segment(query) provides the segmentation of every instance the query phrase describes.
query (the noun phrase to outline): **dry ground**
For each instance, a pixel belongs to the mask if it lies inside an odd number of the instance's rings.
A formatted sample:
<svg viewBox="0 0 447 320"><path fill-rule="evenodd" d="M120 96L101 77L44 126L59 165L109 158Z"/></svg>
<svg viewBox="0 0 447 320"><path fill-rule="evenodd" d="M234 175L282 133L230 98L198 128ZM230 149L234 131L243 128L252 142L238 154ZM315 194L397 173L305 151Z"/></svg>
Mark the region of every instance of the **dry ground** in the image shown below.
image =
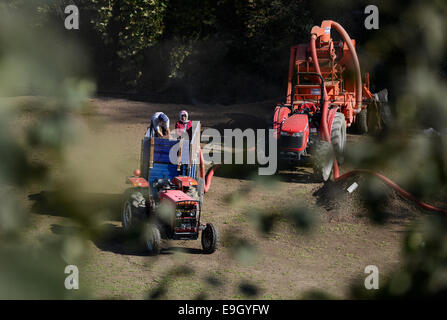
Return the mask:
<svg viewBox="0 0 447 320"><path fill-rule="evenodd" d="M323 290L338 298L348 298L348 287L354 281L363 281L365 266L377 265L383 278L400 263L400 244L406 224L421 213L412 206L396 197L388 209L393 215L392 222L382 227L370 223L354 198L338 186L325 187L311 180L307 166L295 171L284 171L278 176L281 182L261 187L248 177L218 173L205 197L203 220L216 223L221 235L221 247L213 255L203 255L200 250L200 241L174 241L164 244L165 249L159 257L148 256L143 249L136 247L123 239L120 218L120 197L125 188L124 179L138 166L141 138L145 131L152 112L165 111L174 123L180 109L188 109L192 119L201 120L204 127L237 128L262 127L271 114L274 103L224 106L218 105L199 105L193 106L160 104L108 98L91 99L92 112L77 118L81 133L78 141L67 149L64 165L55 165L54 181L62 179L73 186L73 190L84 203L86 210L99 217L106 233L102 238L88 241L88 253L80 267L80 284L90 287L94 298L114 298L137 299L146 298L166 284L167 292L157 291L163 298L188 299L200 297L219 299L243 298L254 290L256 298L273 299L287 299L301 297L309 290ZM62 212L53 211L44 204L52 189L50 185L34 186L28 191L28 204L33 213L32 218L33 226L28 237L37 239L42 234L58 237L65 233L80 231ZM309 234L295 231L286 221L281 221L269 236L259 233L246 212L257 209L277 211L292 205L310 207L320 222ZM239 251L233 251L230 235L237 235L256 247L255 255L250 259L238 259ZM168 271L178 265L192 273L177 277ZM243 200L228 201L230 194L244 194ZM331 200L327 192L336 192L337 200ZM30 120L26 114L20 121L24 123ZM358 136L349 136L349 140L362 139ZM241 257L251 257L250 251Z"/></svg>

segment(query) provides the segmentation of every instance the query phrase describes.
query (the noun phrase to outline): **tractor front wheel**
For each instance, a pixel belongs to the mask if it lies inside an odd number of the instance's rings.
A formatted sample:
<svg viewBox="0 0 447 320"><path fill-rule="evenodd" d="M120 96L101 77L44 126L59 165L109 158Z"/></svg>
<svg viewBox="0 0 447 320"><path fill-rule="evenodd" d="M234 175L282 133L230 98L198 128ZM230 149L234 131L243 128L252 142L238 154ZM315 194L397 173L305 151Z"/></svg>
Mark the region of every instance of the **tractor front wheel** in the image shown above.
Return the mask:
<svg viewBox="0 0 447 320"><path fill-rule="evenodd" d="M202 247L205 254L210 254L215 252L218 246L219 238L219 236L217 228L212 223L208 223L205 228L202 232L201 243L202 241Z"/></svg>
<svg viewBox="0 0 447 320"><path fill-rule="evenodd" d="M122 219L122 223L123 227L126 231L133 230L138 225L138 221L146 216L146 212L147 208L146 204L146 200L141 192L136 189L130 189L126 192L123 204Z"/></svg>
<svg viewBox="0 0 447 320"><path fill-rule="evenodd" d="M323 183L329 179L332 171L333 163L333 148L330 142L324 141L319 141L313 149L313 155L312 153L313 162L312 160L314 175L314 180L321 182L322 179Z"/></svg>

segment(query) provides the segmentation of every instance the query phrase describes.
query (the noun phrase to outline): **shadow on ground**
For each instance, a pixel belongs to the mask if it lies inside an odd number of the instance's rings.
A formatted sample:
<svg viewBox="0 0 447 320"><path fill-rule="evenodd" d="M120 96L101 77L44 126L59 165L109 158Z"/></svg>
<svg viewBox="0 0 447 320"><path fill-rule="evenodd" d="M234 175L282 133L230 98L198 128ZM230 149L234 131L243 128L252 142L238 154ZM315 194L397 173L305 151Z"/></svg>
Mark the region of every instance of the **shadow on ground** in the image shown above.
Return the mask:
<svg viewBox="0 0 447 320"><path fill-rule="evenodd" d="M288 166L286 167L279 167L277 171L274 176L264 176L267 177L271 177L276 180L279 180L283 182L300 183L308 184L311 183L320 183L322 182L320 178L314 175L312 169L309 170L308 167L304 166L297 167L295 166ZM254 180L259 174L259 165L221 165L215 172L214 176L223 178L243 180Z"/></svg>
<svg viewBox="0 0 447 320"><path fill-rule="evenodd" d="M105 219L110 220L121 221L122 201L122 194L88 193L79 192L74 194L70 194L70 198L75 199L69 202L64 201L64 196L56 192L47 191L43 191L35 194L31 194L27 197L32 202L31 213L65 217L70 217L73 211L74 210L85 215L100 214Z"/></svg>
<svg viewBox="0 0 447 320"><path fill-rule="evenodd" d="M139 233L126 233L122 227L107 223L100 226L99 231L95 232L95 234L90 236L90 239L98 249L105 251L123 255L144 256L150 256L149 252L146 250L144 242ZM170 246L169 241L163 241L161 255L173 254L179 252L189 254L203 254L202 250L195 248L186 248L174 246ZM57 224L52 224L50 229L54 234L61 235L78 235L82 233L82 229L80 227L72 226L64 226Z"/></svg>
<svg viewBox="0 0 447 320"><path fill-rule="evenodd" d="M247 129L254 129L252 130L261 129L268 129L269 124L268 120L264 117L259 116L251 114L241 113L229 112L225 113L225 117L231 118L229 121L217 123L212 126L213 128L218 130L223 137L224 135L224 129L241 129L243 132Z"/></svg>

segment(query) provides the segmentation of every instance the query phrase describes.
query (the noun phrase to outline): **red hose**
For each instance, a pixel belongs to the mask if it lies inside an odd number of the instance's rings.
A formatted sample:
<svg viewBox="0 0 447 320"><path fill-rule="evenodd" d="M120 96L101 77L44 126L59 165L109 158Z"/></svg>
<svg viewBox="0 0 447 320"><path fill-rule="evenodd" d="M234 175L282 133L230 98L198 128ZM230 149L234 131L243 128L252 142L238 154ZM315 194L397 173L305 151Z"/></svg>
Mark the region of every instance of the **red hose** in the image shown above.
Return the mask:
<svg viewBox="0 0 447 320"><path fill-rule="evenodd" d="M349 49L352 56L353 64L354 62L355 76L356 84L355 88L356 106L358 110L362 107L362 84L360 66L356 51L353 45L350 37L342 26L336 22L329 20L325 20L327 21L323 21L322 25L328 25L336 30L342 37Z"/></svg>
<svg viewBox="0 0 447 320"><path fill-rule="evenodd" d="M201 149L199 146L200 162L200 176L204 181L204 193L208 192L211 185L211 181L213 176L215 172L221 165L214 165L210 168L209 169L207 173L205 175L205 166L203 154Z"/></svg>
<svg viewBox="0 0 447 320"><path fill-rule="evenodd" d="M368 174L376 176L402 196L412 201L422 208L426 210L443 213L447 214L447 210L433 206L419 200L411 194L402 188L394 182L385 176L379 173L364 169L358 169L350 171L346 173L341 176L338 176L338 165L336 160L334 160L334 167L337 166L337 176L335 176L335 169L334 172L334 181L337 182L344 180L354 175L363 174ZM212 178L215 172L221 165L215 165L210 168L205 175L205 168L203 154L200 148L200 175L204 182L204 193L208 192L211 185Z"/></svg>
<svg viewBox="0 0 447 320"><path fill-rule="evenodd" d="M368 174L376 176L402 196L412 201L422 208L431 211L445 213L447 214L447 209L444 209L433 206L419 200L414 196L402 188L394 182L385 176L379 173L364 169L356 169L346 173L341 176L334 178L334 181L337 182L344 180L351 176L361 174Z"/></svg>
<svg viewBox="0 0 447 320"><path fill-rule="evenodd" d="M323 81L323 88L324 100L320 128L322 140L331 143L329 131L327 124L327 118L329 103L327 96L326 86ZM321 74L321 70L320 70L318 58L316 52L316 35L312 33L310 44L311 52L311 56L317 73ZM339 170L337 161L334 156L334 177L339 177ZM323 80L319 79L320 83Z"/></svg>

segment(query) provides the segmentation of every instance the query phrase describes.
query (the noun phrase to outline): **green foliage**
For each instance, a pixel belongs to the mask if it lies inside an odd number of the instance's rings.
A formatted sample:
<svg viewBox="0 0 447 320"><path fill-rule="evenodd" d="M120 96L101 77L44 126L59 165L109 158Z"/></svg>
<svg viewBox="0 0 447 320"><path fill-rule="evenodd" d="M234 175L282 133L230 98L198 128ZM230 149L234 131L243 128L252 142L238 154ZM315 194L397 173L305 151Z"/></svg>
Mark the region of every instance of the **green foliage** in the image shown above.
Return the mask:
<svg viewBox="0 0 447 320"><path fill-rule="evenodd" d="M446 152L447 134L445 130L447 121L447 85L444 61L447 57L446 36L438 31L447 27L442 15L447 9L445 2L435 1L421 3L416 0L405 4L405 10L401 13L402 7L394 3L381 12L385 19L389 18L393 23L386 25L367 44L367 53L364 57L370 66L385 64L389 67L387 74L394 87L396 121L395 126L377 136L372 143L355 145L349 152L348 161L356 167L360 166L387 172L402 186L418 198L431 202L443 207L447 198L447 156ZM422 216L409 227L402 247L403 259L402 265L392 273L391 277L380 284L380 290L373 292L365 290L360 281L352 289L352 298L445 298L447 291L445 272L447 267L446 250L446 214L425 212ZM368 181L363 190L362 194L372 218L377 222L383 223L392 212L383 210L391 194L384 192L383 184L373 181Z"/></svg>
<svg viewBox="0 0 447 320"><path fill-rule="evenodd" d="M84 68L81 51L49 28L46 24L36 27L35 21L44 21L45 17L34 18L35 11L19 10L9 3L9 7L0 6L0 102L0 193L0 238L2 245L0 252L0 297L4 299L69 298L77 295L68 293L63 286L65 265L78 261L83 247L83 238L64 237L57 241L42 236L33 241L23 236L24 231L31 226L29 211L24 205L25 192L31 185L49 183L52 169L46 161L35 159L35 154L39 152L56 161L60 160L64 147L75 137L76 129L72 115L81 111L94 88L92 83L83 77ZM38 94L42 96L34 99L14 97L18 94ZM24 125L23 121L31 112L37 119ZM72 218L76 220L78 212L73 212ZM66 46L61 48L60 44L65 42ZM86 293L82 289L80 295Z"/></svg>
<svg viewBox="0 0 447 320"><path fill-rule="evenodd" d="M265 93L261 90L247 94L247 83L261 77L260 81L276 87L273 91L278 89L284 80L283 74L287 69L287 59L290 45L306 36L313 22L309 14L310 7L307 1L278 0L274 1L194 0L172 0L168 1L130 0L123 1L107 0L96 0L92 1L81 1L81 18L86 14L103 44L90 42L95 48L99 69L117 69L121 88L125 84L145 90L162 91L170 87L182 88L188 95L210 100L214 98L225 99L225 92L233 91L235 96L245 99L252 98L257 95L272 96L272 92ZM92 38L92 34L86 33L82 36Z"/></svg>
<svg viewBox="0 0 447 320"><path fill-rule="evenodd" d="M95 29L99 32L106 44L112 44L113 47L121 63L119 68L125 81L132 85L136 85L143 73L141 66L143 55L143 51L147 48L155 44L162 34L164 29L164 18L167 4L167 1L149 0L122 0L118 1L100 0L92 0L92 7L99 15L90 21L94 24Z"/></svg>

